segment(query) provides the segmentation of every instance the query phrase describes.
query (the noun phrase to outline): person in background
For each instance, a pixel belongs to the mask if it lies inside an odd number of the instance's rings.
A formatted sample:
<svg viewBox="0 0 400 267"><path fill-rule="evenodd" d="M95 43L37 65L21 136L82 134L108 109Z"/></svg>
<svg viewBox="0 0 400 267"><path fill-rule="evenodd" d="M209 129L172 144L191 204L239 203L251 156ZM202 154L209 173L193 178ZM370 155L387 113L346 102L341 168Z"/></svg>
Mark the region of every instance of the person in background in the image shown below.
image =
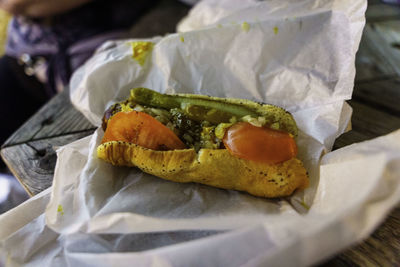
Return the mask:
<svg viewBox="0 0 400 267"><path fill-rule="evenodd" d="M0 145L25 121L47 101L58 92L62 91L68 83L72 72L89 58L98 46L107 40L126 37L129 29L143 12L156 1L144 0L116 0L112 1L102 0L0 0L0 8L13 15L9 25L5 54L0 59L0 114L1 118L0 139Z"/></svg>

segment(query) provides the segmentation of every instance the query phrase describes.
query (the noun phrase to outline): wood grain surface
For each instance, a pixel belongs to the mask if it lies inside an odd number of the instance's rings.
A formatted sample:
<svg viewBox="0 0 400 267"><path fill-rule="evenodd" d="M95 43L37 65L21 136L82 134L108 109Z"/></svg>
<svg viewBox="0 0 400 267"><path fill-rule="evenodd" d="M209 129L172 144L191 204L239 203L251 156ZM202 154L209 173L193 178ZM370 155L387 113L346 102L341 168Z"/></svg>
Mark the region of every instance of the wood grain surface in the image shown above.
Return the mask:
<svg viewBox="0 0 400 267"><path fill-rule="evenodd" d="M40 140L29 141L18 145L14 145L6 147L1 150L1 155L12 173L20 182L30 196L37 194L51 186L54 174L54 169L57 158L56 152L57 148L67 144L91 134L93 129L79 131L78 133L73 133L47 138Z"/></svg>
<svg viewBox="0 0 400 267"><path fill-rule="evenodd" d="M334 149L338 149L347 145L371 139L391 132L400 128L400 7L393 5L386 5L378 0L370 0L366 15L367 22L356 59L356 79L353 97L349 102L353 109L352 125L353 129L339 137L334 144ZM51 185L56 161L55 148L69 143L92 133L96 129L79 112L71 106L67 90L54 98L17 131L14 135L9 138L2 148L1 155L12 171L30 195L35 195ZM389 214L379 228L367 239L320 264L320 266L400 266L400 205ZM189 7L172 0L164 0L156 7L143 16L131 29L132 34L137 37L147 37L166 34L175 30L175 24L189 11Z"/></svg>
<svg viewBox="0 0 400 267"><path fill-rule="evenodd" d="M17 131L3 144L2 148L13 146L36 140L46 139L61 136L82 132L93 131L96 127L91 124L83 115L72 106L69 97L69 90L67 89L52 99L34 115Z"/></svg>

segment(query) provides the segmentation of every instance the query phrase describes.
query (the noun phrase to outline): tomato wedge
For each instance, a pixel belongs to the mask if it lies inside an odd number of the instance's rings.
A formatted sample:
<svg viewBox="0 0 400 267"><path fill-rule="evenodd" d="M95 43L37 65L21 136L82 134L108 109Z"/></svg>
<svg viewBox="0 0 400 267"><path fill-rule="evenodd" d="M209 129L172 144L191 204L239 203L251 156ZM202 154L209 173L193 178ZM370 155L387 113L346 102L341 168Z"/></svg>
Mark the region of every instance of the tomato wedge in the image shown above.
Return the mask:
<svg viewBox="0 0 400 267"><path fill-rule="evenodd" d="M271 164L279 163L291 159L297 155L297 146L293 137L289 134L285 132L271 129L266 127L257 127L245 122L239 122L230 127L226 132L223 139L223 142L225 146L233 155L244 159Z"/></svg>
<svg viewBox="0 0 400 267"><path fill-rule="evenodd" d="M165 150L184 149L185 145L177 136L175 133L151 116L143 112L133 111L128 112L119 112L112 116L108 123L102 142L103 143L110 141L123 141L133 143L143 147L155 150Z"/></svg>

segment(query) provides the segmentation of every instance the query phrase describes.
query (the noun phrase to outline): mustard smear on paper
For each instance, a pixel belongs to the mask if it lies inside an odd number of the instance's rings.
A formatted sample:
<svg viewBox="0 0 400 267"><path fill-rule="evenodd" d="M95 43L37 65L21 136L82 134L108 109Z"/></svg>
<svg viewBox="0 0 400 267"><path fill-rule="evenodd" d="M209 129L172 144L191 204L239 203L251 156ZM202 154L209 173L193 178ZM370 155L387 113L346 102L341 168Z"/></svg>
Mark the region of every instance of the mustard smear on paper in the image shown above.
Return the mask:
<svg viewBox="0 0 400 267"><path fill-rule="evenodd" d="M276 25L273 29L275 35L277 35L279 31L279 29Z"/></svg>
<svg viewBox="0 0 400 267"><path fill-rule="evenodd" d="M311 207L307 205L304 201L303 199L302 202L299 203L307 210L311 209L309 208Z"/></svg>
<svg viewBox="0 0 400 267"><path fill-rule="evenodd" d="M11 266L12 262L11 256L9 251L7 254L7 259L6 266Z"/></svg>
<svg viewBox="0 0 400 267"><path fill-rule="evenodd" d="M180 40L183 44L184 40L184 37L182 36L180 36Z"/></svg>
<svg viewBox="0 0 400 267"><path fill-rule="evenodd" d="M64 213L62 205L58 205L57 212L61 214L62 215L64 215Z"/></svg>
<svg viewBox="0 0 400 267"><path fill-rule="evenodd" d="M143 66L147 58L150 54L153 48L154 44L155 43L150 42L138 41L134 42L132 42L130 43L132 47L132 58L136 60L141 66Z"/></svg>
<svg viewBox="0 0 400 267"><path fill-rule="evenodd" d="M243 31L246 32L248 32L250 30L250 26L247 22L243 22L241 26Z"/></svg>

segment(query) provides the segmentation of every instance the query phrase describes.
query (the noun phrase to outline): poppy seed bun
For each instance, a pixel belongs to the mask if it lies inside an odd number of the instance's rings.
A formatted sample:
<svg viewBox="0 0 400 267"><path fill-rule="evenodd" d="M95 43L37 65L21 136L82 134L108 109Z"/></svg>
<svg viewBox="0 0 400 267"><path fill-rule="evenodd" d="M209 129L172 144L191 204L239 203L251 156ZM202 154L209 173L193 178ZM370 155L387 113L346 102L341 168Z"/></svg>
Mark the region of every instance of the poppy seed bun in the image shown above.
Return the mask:
<svg viewBox="0 0 400 267"><path fill-rule="evenodd" d="M131 143L119 141L111 141L101 144L97 149L97 153L98 157L114 165L138 167L145 172L170 181L185 183L190 182L194 182L225 189L231 189L240 191L244 191L255 196L271 198L289 196L297 189L302 189L308 186L308 177L302 163L299 159L294 158L278 164L266 164L242 159L232 156L227 149L202 149L197 153L192 149L161 151L147 149Z"/></svg>
<svg viewBox="0 0 400 267"><path fill-rule="evenodd" d="M194 182L225 189L230 189L247 192L251 195L270 198L288 196L292 194L295 190L307 187L309 182L306 170L299 159L293 158L277 164L271 164L242 159L232 155L227 149L209 149L204 147L197 152L193 149L179 149L164 151L147 149L131 142L105 140L97 149L98 157L114 165L137 167L145 172L170 181L185 183ZM223 98L200 95L187 94L165 95L146 88L133 88L131 92L129 99L118 104L125 106L129 103L133 106L137 104L149 107L168 110L177 109L183 110L187 107L194 106L198 107L197 112L192 113L188 111L184 114L195 116L194 121L213 121L214 125L230 122L232 118L243 120L249 116L251 120L262 120L264 126L289 133L293 138L297 137L298 129L295 121L291 114L281 107L260 103L245 99ZM106 111L103 121L103 130L107 128L108 121L117 113L124 110L113 110L112 106L110 110Z"/></svg>

